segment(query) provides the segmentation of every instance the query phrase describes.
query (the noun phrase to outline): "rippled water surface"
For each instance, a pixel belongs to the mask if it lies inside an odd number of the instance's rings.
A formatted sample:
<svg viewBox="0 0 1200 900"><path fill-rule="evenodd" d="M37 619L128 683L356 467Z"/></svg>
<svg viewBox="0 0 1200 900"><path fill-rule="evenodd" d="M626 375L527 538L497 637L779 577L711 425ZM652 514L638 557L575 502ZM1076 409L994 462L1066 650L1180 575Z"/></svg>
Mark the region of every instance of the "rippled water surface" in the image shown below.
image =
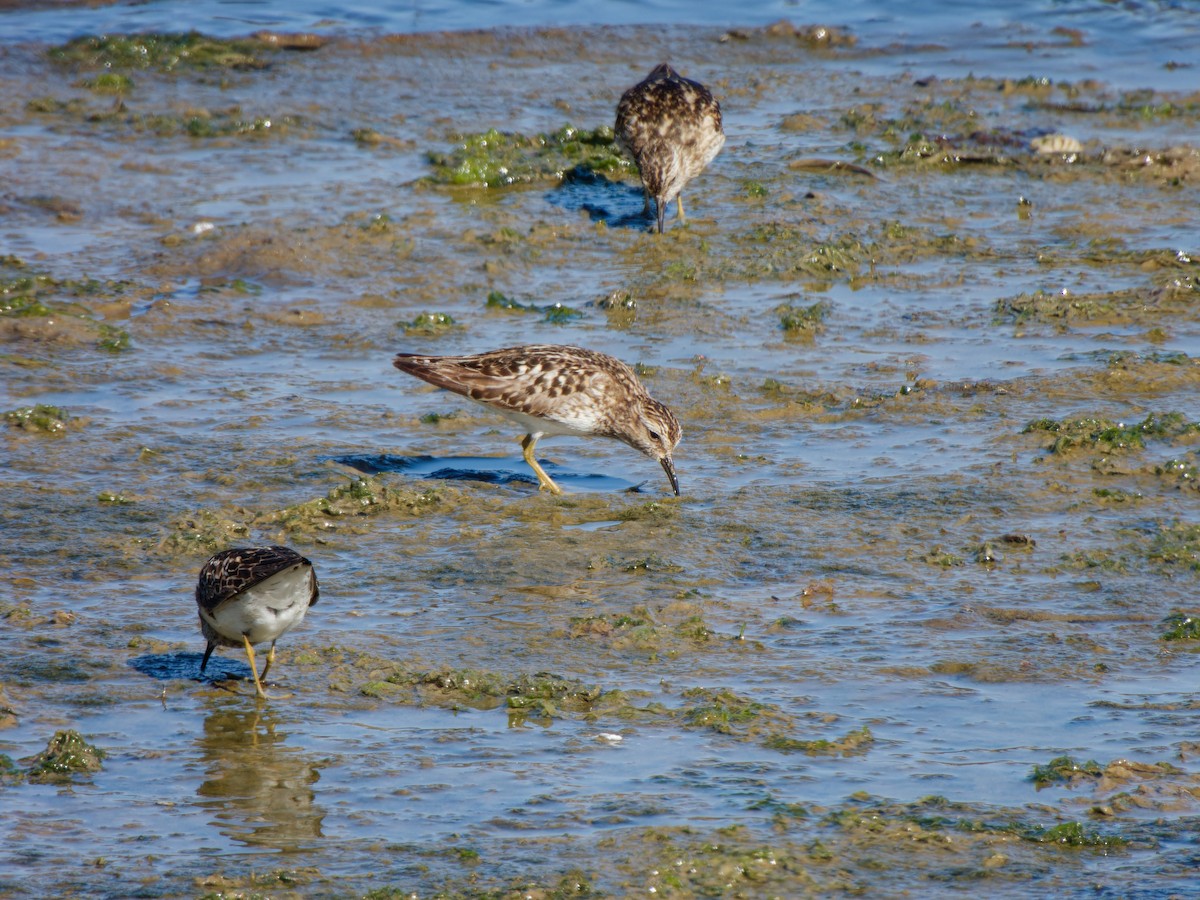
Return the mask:
<svg viewBox="0 0 1200 900"><path fill-rule="evenodd" d="M0 11L0 480L0 896L567 896L800 896L825 892L1089 896L1186 894L1196 863L1195 625L1200 556L1198 389L1196 10L1186 4L1028 3L989 7L803 4L692 5L432 3L390 8L196 2ZM565 496L540 495L506 421L394 370L395 351L462 353L527 342L583 344L627 360L683 423L677 499L655 463L614 442L554 438L537 446ZM531 136L611 126L617 97L663 58L710 86L722 105L728 144L688 191L688 222L650 235L635 174L566 164L513 187L445 185L432 161L489 129ZM202 679L193 587L202 561L229 545L292 545L315 562L322 596L300 628L282 638L266 701L256 701L243 653L220 650ZM191 29L218 36L309 31L324 39L317 50L253 50L264 66L130 67L54 59L48 50L79 34ZM94 771L38 776L36 756L68 729L104 754ZM1038 138L1076 141L1069 153L1037 153Z"/></svg>

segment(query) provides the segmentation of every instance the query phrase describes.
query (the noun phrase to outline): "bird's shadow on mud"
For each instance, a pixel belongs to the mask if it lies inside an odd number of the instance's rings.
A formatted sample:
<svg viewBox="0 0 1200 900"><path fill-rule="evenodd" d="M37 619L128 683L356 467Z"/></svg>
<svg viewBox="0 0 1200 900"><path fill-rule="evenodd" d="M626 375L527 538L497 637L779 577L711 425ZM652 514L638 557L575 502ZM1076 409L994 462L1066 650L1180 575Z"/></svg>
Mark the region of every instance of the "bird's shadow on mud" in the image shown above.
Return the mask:
<svg viewBox="0 0 1200 900"><path fill-rule="evenodd" d="M390 472L403 474L412 477L453 481L475 481L497 485L537 489L537 478L530 472L523 459L500 457L461 457L405 456L390 454L347 454L321 458L342 464L368 475ZM607 475L572 472L548 460L538 460L546 471L561 486L570 490L597 492L637 492L641 485Z"/></svg>
<svg viewBox="0 0 1200 900"><path fill-rule="evenodd" d="M655 221L653 214L644 212L644 196L641 188L619 180L614 180L603 174L581 165L565 173L560 185L547 195L547 200L552 204L571 211L584 210L594 222L603 221L608 227L650 231Z"/></svg>
<svg viewBox="0 0 1200 900"><path fill-rule="evenodd" d="M247 663L225 658L215 654L210 659L205 671L201 674L200 667L203 655L200 651L172 653L148 654L130 659L127 664L136 671L148 677L162 681L182 679L211 684L228 680L252 680Z"/></svg>

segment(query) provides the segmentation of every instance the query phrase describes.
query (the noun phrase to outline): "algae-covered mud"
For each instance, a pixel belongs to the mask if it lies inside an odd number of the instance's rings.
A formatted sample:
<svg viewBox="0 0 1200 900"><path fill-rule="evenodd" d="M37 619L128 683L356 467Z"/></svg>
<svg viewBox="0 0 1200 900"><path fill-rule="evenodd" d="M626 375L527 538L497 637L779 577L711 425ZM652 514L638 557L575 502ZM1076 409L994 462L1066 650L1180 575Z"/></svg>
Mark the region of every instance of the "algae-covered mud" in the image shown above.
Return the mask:
<svg viewBox="0 0 1200 900"><path fill-rule="evenodd" d="M1145 51L1144 82L1086 64L1094 37L1083 15L1039 20L1005 39L964 29L956 46L864 37L835 21L736 27L602 27L426 33L114 33L0 46L0 479L0 896L444 896L448 897L930 895L1166 896L1194 885L1200 788L1195 662L1200 643L1200 247L1196 247L1200 95L1161 85L1191 61ZM682 421L677 499L655 464L615 442L554 439L537 447L564 496L539 495L509 422L394 371L394 352L467 353L526 342L576 343L623 358ZM282 643L261 702L241 653L214 656L201 679L195 576L210 553L247 544L288 544L315 563L322 601ZM688 191L688 221L652 235L636 173L611 140L616 98L665 58L722 102L728 144Z"/></svg>

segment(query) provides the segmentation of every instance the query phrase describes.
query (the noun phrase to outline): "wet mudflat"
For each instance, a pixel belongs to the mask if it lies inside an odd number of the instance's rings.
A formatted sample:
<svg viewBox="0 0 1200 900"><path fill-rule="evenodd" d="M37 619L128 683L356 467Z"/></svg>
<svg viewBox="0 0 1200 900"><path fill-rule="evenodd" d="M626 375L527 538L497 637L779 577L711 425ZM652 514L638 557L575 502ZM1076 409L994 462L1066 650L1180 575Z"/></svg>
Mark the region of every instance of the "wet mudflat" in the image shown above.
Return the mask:
<svg viewBox="0 0 1200 900"><path fill-rule="evenodd" d="M6 895L555 896L793 896L837 891L1125 896L1132 882L1156 897L1189 886L1197 853L1196 703L1200 338L1195 237L1198 95L1106 83L1102 71L1061 78L1072 36L1048 30L1012 49L1027 78L928 69L920 46L870 46L828 33L777 29L570 29L341 38L288 50L275 43L8 45L0 58L0 350L6 502L0 510L0 801L4 806L0 892ZM656 465L617 443L555 438L537 448L566 496L539 495L507 422L394 371L393 352L469 352L531 341L582 344L624 358L684 423L675 499ZM223 650L200 681L194 576L209 553L247 543L287 543L315 562L323 596L301 628L281 639L268 702L256 701L242 654ZM725 110L727 148L686 192L689 221L650 235L635 175L610 143L615 98L663 58L710 86Z"/></svg>

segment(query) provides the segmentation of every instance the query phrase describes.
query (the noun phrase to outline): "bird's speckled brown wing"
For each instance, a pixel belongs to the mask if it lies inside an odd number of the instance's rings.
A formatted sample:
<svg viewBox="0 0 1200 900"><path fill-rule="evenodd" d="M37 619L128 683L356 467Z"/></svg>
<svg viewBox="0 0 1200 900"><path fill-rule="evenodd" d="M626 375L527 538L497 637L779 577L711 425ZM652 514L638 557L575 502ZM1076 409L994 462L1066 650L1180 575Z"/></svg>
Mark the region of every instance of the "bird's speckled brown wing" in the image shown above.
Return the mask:
<svg viewBox="0 0 1200 900"><path fill-rule="evenodd" d="M563 409L583 400L603 406L604 397L611 396L614 384L640 395L645 392L630 367L608 355L576 347L551 345L529 345L498 350L472 356L440 357L399 354L393 362L397 368L437 386L498 408L550 419L560 418Z"/></svg>
<svg viewBox="0 0 1200 900"><path fill-rule="evenodd" d="M222 603L234 596L297 563L311 564L308 560L295 551L285 547L274 546L263 548L236 548L220 552L209 559L202 568L196 590L197 605L210 613ZM309 605L315 605L320 595L314 571L313 580L313 593Z"/></svg>
<svg viewBox="0 0 1200 900"><path fill-rule="evenodd" d="M724 141L720 107L710 91L700 83L680 76L665 62L654 69L647 78L624 93L617 107L616 134L640 166L644 166L650 157L664 153L667 148L677 148L681 159L687 163L685 176L689 179L699 173L719 150Z"/></svg>

